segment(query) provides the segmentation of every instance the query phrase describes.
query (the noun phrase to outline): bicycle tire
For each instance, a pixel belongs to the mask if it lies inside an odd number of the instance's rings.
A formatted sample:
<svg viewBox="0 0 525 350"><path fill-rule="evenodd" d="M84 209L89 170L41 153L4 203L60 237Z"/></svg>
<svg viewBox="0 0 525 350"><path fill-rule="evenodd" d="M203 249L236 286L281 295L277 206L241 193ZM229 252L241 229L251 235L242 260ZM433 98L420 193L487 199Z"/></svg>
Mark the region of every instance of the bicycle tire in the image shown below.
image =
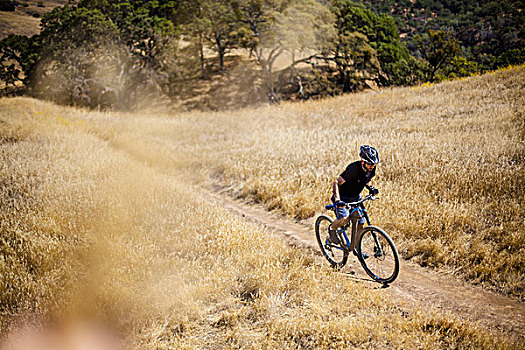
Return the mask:
<svg viewBox="0 0 525 350"><path fill-rule="evenodd" d="M399 269L400 265L398 253L393 241L387 233L379 227L373 226L368 226L360 232L357 246L360 257L359 259L366 273L376 281L385 284L392 283L397 277L399 273ZM368 255L365 259L363 254Z"/></svg>
<svg viewBox="0 0 525 350"><path fill-rule="evenodd" d="M343 267L347 262L349 253L348 249L344 243L336 245L326 242L329 236L328 227L333 221L333 219L325 215L321 215L316 219L315 228L316 235L318 243L322 253L329 262L334 268L339 269ZM341 236L339 241L343 242Z"/></svg>

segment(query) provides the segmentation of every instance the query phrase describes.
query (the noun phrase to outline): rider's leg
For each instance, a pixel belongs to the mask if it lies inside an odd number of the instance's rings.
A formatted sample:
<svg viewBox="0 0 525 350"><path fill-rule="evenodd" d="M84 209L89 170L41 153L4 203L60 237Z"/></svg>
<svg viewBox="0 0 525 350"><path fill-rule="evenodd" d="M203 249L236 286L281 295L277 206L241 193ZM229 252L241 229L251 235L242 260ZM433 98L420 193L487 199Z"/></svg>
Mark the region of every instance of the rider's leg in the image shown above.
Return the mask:
<svg viewBox="0 0 525 350"><path fill-rule="evenodd" d="M348 222L349 216L345 216L335 220L334 221L329 227L329 238L330 243L335 244L340 244L340 240L336 232L338 228L344 225Z"/></svg>
<svg viewBox="0 0 525 350"><path fill-rule="evenodd" d="M334 220L332 224L331 223L331 228L332 230L336 230L341 227L345 225L350 221L350 217L349 216L345 216Z"/></svg>
<svg viewBox="0 0 525 350"><path fill-rule="evenodd" d="M357 239L357 234L362 230L364 226L364 222L358 222L357 227L355 231L352 231L351 247L351 250L354 250L355 248L356 243Z"/></svg>
<svg viewBox="0 0 525 350"><path fill-rule="evenodd" d="M339 228L347 224L350 220L349 213L348 209L345 207L337 207L336 205L335 210L336 218L331 225L331 230L335 231ZM332 197L332 201L335 205L334 197Z"/></svg>

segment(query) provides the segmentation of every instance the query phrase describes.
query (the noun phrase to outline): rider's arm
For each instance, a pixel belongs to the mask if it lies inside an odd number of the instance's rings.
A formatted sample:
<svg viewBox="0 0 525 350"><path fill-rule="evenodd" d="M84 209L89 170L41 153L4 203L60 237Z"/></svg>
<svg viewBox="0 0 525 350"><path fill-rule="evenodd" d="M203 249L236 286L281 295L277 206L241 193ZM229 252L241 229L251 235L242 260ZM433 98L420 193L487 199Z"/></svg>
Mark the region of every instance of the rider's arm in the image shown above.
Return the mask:
<svg viewBox="0 0 525 350"><path fill-rule="evenodd" d="M333 191L334 201L336 202L340 200L339 187L341 185L346 181L340 176L334 181L333 186Z"/></svg>
<svg viewBox="0 0 525 350"><path fill-rule="evenodd" d="M369 190L370 194L375 195L379 194L378 193L378 190L372 185L372 181L369 181L366 185L365 187Z"/></svg>
<svg viewBox="0 0 525 350"><path fill-rule="evenodd" d="M372 178L370 180L365 186L367 189L374 188L374 186L372 184ZM375 176L375 173L376 169L374 168L372 171L372 177L376 177Z"/></svg>

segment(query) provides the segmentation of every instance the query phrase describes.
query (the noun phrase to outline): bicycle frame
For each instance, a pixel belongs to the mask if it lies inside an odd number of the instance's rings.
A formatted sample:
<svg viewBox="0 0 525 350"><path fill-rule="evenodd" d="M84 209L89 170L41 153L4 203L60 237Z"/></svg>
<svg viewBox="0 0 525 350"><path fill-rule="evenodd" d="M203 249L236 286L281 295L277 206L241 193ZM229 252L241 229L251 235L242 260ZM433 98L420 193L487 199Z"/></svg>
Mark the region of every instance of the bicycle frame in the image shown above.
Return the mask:
<svg viewBox="0 0 525 350"><path fill-rule="evenodd" d="M332 233L329 226L333 223L334 219L326 215L321 215L316 219L315 228L317 240L322 252L334 268L340 269L347 263L350 251L356 256L363 267L366 273L376 281L385 284L391 283L396 279L399 272L399 257L393 241L387 233L379 227L372 225L371 221L363 202L376 199L371 194L355 202L344 204L349 211L349 215L348 222L337 230L339 240L333 243ZM337 211L336 204L334 203L326 206L327 210ZM361 225L357 221L365 221L368 225L364 227L358 233L357 230ZM350 235L347 231L350 227L352 230Z"/></svg>
<svg viewBox="0 0 525 350"><path fill-rule="evenodd" d="M350 252L351 243L351 239L348 238L346 231L351 226L352 232L357 229L357 220L362 217L364 217L368 226L371 226L371 222L365 207L361 204L367 200L373 200L373 196L368 196L362 200L354 203L347 203L347 206L351 206L356 205L349 213L349 217L355 214L359 215L350 220L347 224L343 226L340 232L344 239L345 245ZM372 234L377 247L381 250L375 254L383 255L382 247L376 235ZM354 236L352 233L352 239L355 237L357 240L358 231ZM359 256L357 257L360 259L362 258Z"/></svg>

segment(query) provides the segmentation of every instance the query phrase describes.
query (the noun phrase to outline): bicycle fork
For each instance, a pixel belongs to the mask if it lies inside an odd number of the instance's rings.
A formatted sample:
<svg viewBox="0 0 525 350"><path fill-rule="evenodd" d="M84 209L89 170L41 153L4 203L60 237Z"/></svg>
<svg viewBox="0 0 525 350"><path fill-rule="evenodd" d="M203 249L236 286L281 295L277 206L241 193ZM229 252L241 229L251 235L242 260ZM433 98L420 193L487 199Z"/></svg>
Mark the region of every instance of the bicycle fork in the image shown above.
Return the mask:
<svg viewBox="0 0 525 350"><path fill-rule="evenodd" d="M354 245L354 250L357 243L357 221L362 217L364 217L366 221L368 226L371 226L371 222L365 207L358 207L353 210L351 214L352 226L352 241ZM384 254L383 250L376 233L373 230L372 235L374 240L375 246L374 256L377 258L383 256Z"/></svg>

